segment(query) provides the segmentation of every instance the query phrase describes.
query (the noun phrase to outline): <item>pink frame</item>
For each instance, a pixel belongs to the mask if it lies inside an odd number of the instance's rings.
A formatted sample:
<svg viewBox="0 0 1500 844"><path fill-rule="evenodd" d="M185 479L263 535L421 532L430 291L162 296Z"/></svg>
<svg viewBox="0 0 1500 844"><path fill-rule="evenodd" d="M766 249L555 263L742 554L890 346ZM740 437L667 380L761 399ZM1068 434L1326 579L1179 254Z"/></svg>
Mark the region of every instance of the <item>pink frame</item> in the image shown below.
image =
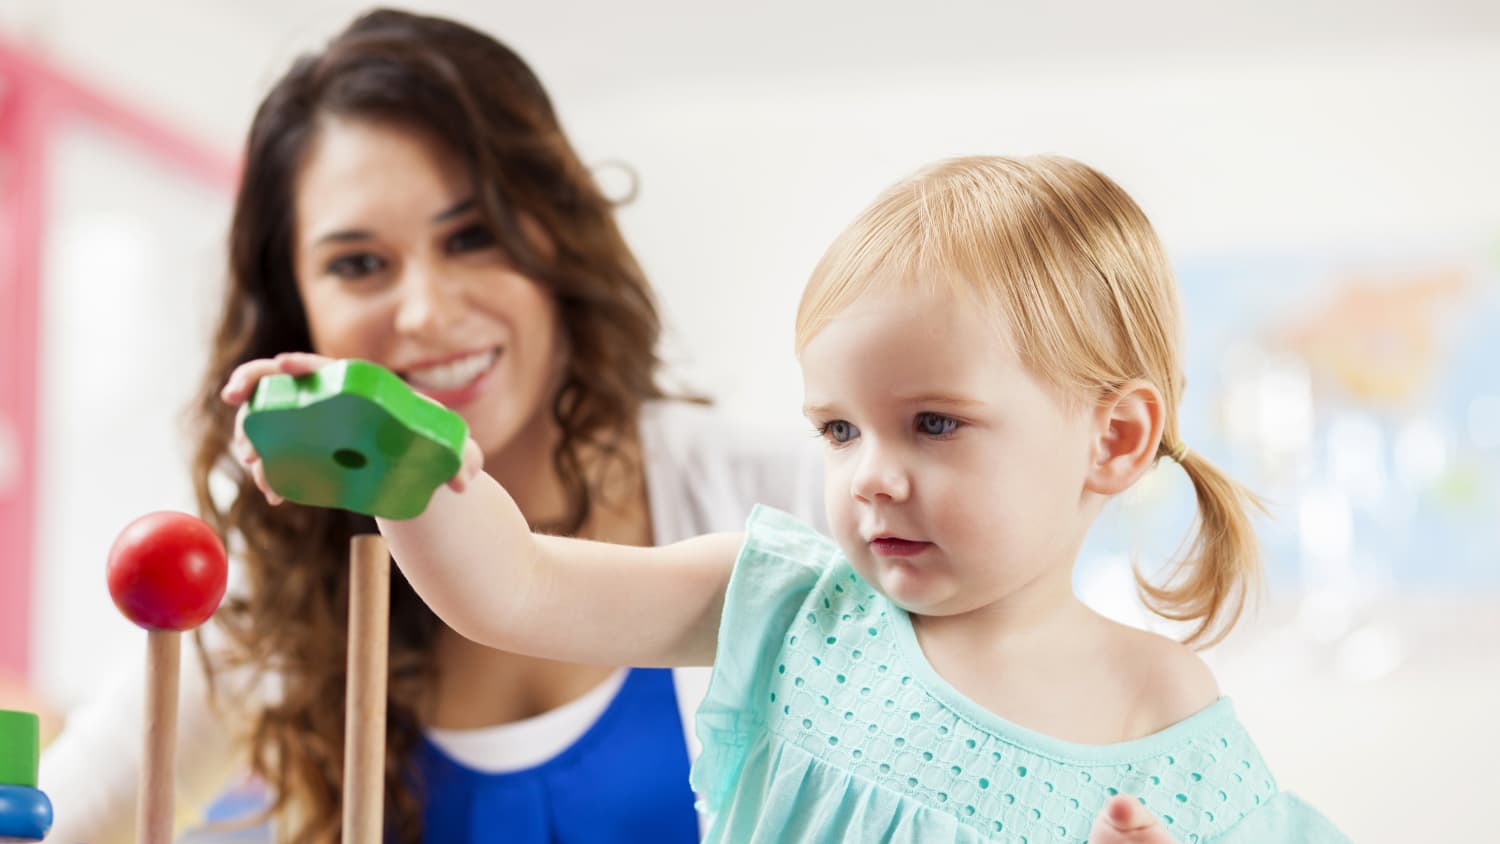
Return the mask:
<svg viewBox="0 0 1500 844"><path fill-rule="evenodd" d="M209 186L232 192L238 180L238 162L188 138L63 74L34 55L0 39L0 422L11 428L18 457L17 472L8 484L0 477L0 641L0 677L27 679L30 673L31 612L37 512L37 453L46 432L38 430L39 294L41 279L41 250L45 235L46 166L48 149L66 125L79 120L102 124ZM101 585L104 561L100 559Z"/></svg>

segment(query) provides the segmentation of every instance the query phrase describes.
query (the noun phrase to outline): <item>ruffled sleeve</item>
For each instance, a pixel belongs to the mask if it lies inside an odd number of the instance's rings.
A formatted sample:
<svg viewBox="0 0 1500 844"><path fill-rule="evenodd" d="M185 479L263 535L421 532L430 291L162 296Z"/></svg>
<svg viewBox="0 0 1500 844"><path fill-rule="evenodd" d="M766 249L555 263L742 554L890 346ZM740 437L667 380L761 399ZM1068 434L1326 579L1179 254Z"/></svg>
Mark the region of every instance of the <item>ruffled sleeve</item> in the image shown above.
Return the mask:
<svg viewBox="0 0 1500 844"><path fill-rule="evenodd" d="M765 702L768 698L775 657L782 640L825 567L837 554L837 545L788 513L758 505L747 520L746 535L726 590L713 671L705 699L698 710L695 729L704 749L691 772L691 783L703 802L700 806L711 813L722 807L726 797L733 791L753 740L766 726Z"/></svg>
<svg viewBox="0 0 1500 844"><path fill-rule="evenodd" d="M1271 841L1280 844L1351 844L1351 840L1315 809L1291 793L1279 791L1265 803L1222 835L1213 839L1214 844L1264 844Z"/></svg>

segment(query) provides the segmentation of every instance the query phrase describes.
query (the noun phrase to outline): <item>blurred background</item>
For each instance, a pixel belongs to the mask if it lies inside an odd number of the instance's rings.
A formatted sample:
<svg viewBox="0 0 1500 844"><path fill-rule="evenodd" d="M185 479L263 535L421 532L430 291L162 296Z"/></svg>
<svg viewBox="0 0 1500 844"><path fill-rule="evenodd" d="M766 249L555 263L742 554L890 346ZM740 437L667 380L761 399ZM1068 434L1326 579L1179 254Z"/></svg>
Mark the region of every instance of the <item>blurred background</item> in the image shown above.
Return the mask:
<svg viewBox="0 0 1500 844"><path fill-rule="evenodd" d="M1183 0L1121 4L771 2L734 6L671 0L523 3L465 1L407 4L478 24L518 50L542 76L575 143L612 193L638 192L620 218L663 303L674 382L708 392L737 414L775 422L798 418L801 388L791 349L792 314L803 281L828 241L883 187L929 160L962 153L1062 153L1091 163L1118 180L1152 216L1180 275L1189 329L1185 440L1267 497L1268 588L1259 611L1208 656L1284 787L1301 792L1359 841L1488 840L1500 736L1500 294L1500 6L1489 0L1262 2L1234 9ZM139 658L143 637L113 610L102 575L106 550L121 526L148 509L192 509L181 411L197 384L223 279L223 244L240 143L258 98L295 56L340 29L364 4L318 0L0 0L0 705L46 711L54 729L118 662ZM1150 569L1174 553L1192 518L1191 489L1168 463L1106 513L1078 565L1079 592L1107 613L1151 627L1130 589L1131 559Z"/></svg>

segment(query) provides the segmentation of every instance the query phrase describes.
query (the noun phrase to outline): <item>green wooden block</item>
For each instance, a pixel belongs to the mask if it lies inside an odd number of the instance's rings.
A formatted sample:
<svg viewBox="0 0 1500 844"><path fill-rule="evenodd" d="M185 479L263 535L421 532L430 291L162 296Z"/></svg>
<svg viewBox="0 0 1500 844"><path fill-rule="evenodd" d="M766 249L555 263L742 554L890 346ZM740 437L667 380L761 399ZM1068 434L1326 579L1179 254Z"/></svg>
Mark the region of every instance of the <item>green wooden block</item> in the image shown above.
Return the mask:
<svg viewBox="0 0 1500 844"><path fill-rule="evenodd" d="M35 788L37 784L38 763L40 750L39 735L39 718L35 713L0 709L0 785L22 786L28 788Z"/></svg>
<svg viewBox="0 0 1500 844"><path fill-rule="evenodd" d="M424 510L434 491L453 477L460 466L468 428L461 416L417 394L395 374L371 362L343 359L304 376L276 375L261 379L244 421L245 431L261 458L270 488L289 501L395 519L413 518Z"/></svg>

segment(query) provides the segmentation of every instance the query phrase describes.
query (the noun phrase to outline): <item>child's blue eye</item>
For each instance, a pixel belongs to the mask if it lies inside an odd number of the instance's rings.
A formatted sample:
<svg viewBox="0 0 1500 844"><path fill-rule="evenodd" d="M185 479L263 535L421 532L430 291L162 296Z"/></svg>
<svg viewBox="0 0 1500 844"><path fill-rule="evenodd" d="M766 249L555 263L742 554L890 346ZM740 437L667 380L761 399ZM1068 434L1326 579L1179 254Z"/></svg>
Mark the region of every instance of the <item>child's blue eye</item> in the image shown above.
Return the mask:
<svg viewBox="0 0 1500 844"><path fill-rule="evenodd" d="M917 414L916 423L917 428L921 433L931 436L940 436L948 434L955 430L960 424L956 419L936 413L925 412Z"/></svg>
<svg viewBox="0 0 1500 844"><path fill-rule="evenodd" d="M859 432L856 427L844 420L835 420L821 425L819 433L826 438L837 444L846 443L858 436Z"/></svg>

